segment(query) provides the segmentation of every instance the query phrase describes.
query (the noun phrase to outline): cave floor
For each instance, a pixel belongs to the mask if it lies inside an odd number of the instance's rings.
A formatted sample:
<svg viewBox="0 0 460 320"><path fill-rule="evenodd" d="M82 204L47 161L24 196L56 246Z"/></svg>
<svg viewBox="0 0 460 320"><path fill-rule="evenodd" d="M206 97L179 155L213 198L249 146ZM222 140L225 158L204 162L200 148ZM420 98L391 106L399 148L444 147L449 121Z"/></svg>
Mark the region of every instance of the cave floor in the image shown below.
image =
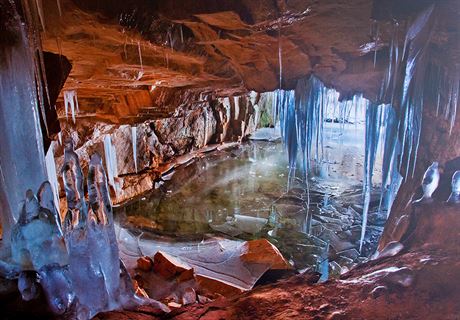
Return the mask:
<svg viewBox="0 0 460 320"><path fill-rule="evenodd" d="M190 305L176 310L167 315L160 316L154 309L143 307L135 311L114 312L100 315L96 318L101 320L116 319L227 319L393 319L460 319L460 273L459 236L460 220L458 214L458 207L449 207L442 204L433 204L414 209L418 217L418 224L410 229L405 238L403 251L398 254L370 261L355 268L339 278L318 284L314 274L308 273L297 275L270 285L260 287L243 295L230 298L220 298L210 303Z"/></svg>

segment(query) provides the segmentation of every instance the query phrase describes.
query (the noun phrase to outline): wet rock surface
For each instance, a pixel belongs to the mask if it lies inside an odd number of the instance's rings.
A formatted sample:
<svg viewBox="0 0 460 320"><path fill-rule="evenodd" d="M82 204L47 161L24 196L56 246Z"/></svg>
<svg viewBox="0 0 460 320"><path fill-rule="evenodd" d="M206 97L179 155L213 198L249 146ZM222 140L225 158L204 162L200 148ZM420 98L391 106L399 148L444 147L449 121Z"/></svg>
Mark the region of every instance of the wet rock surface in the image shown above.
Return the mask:
<svg viewBox="0 0 460 320"><path fill-rule="evenodd" d="M167 318L174 319L264 319L268 316L272 319L385 319L391 318L418 319L456 319L460 311L456 301L460 298L459 281L460 277L458 235L459 221L457 208L441 205L435 206L423 206L418 209L419 219L410 239L406 242L404 251L391 257L385 257L365 263L336 279L322 284L310 285L311 274L298 275L271 285L258 288L241 296L230 299L219 299L207 304L196 304L173 311ZM125 312L100 315L98 319L122 319L131 317L141 319L162 319L136 312ZM432 242L434 238L440 240Z"/></svg>

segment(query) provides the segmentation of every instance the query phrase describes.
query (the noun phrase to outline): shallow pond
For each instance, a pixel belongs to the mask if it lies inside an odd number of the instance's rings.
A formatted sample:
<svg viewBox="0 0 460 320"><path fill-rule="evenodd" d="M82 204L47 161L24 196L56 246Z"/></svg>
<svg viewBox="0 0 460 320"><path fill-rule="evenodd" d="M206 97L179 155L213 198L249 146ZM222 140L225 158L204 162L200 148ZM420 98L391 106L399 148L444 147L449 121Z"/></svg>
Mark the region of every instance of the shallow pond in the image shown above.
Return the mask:
<svg viewBox="0 0 460 320"><path fill-rule="evenodd" d="M191 161L163 177L162 185L149 193L116 209L117 219L121 226L138 233L142 230L152 235L167 237L171 241L192 242L218 235L233 239L244 239L267 238L299 269L314 267L332 274L340 274L367 256L374 250L385 221L385 213L379 213L375 208L378 204L378 194L374 193L369 226L362 256L357 252L361 222L361 188L364 133L361 127L349 125L342 131L337 124L328 124L325 131L330 137L324 147L326 158L318 169L318 176L310 178L309 188L299 179L295 179L288 192L287 185L288 166L286 153L281 142L251 141L233 149L212 152ZM378 182L378 172L374 182Z"/></svg>

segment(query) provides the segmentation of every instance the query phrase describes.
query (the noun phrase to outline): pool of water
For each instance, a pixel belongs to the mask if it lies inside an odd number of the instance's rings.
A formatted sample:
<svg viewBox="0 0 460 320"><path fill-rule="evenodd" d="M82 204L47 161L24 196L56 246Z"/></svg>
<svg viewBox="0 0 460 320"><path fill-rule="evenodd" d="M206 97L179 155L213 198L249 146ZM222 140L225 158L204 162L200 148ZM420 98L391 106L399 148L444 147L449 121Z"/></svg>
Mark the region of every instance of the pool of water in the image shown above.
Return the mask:
<svg viewBox="0 0 460 320"><path fill-rule="evenodd" d="M318 168L318 175L310 179L308 186L300 179L294 179L289 191L287 187L288 164L286 152L280 141L250 141L230 150L216 151L195 159L165 176L160 187L116 209L117 221L124 227L135 232L144 232L168 238L172 241L191 242L217 235L233 239L247 239L267 238L299 269L313 267L331 274L340 274L359 262L374 250L385 221L385 215L374 208L378 205L378 193L374 194L366 241L362 255L357 252L361 222L361 192L364 131L351 124L344 130L330 123L325 133L330 135L325 146L325 159ZM374 182L378 182L379 176L377 172Z"/></svg>

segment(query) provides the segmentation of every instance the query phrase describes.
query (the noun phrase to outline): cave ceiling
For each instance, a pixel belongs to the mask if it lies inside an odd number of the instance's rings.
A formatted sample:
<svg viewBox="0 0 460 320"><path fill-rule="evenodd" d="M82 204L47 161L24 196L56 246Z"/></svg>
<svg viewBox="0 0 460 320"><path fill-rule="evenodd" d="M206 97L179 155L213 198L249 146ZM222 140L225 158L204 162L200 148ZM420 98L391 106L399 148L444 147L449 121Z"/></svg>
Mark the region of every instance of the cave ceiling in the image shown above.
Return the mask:
<svg viewBox="0 0 460 320"><path fill-rule="evenodd" d="M115 0L43 0L43 50L62 54L69 59L73 67L63 90L77 90L80 107L87 115L104 112L112 122L135 115L140 109L149 105L152 93L159 88L195 89L218 96L238 94L252 90L260 92L271 91L280 87L293 88L298 78L314 74L328 85L336 88L345 96L359 92L372 99L377 96L386 62L385 48L390 40L391 23L383 24L376 40L371 32L373 9L373 0L259 0L218 1L204 0ZM435 38L441 48L452 41L448 23ZM449 54L458 56L458 48L453 48ZM374 67L374 47L379 50ZM453 18L458 17L458 4L454 9ZM110 118L109 114L117 114L118 119Z"/></svg>

